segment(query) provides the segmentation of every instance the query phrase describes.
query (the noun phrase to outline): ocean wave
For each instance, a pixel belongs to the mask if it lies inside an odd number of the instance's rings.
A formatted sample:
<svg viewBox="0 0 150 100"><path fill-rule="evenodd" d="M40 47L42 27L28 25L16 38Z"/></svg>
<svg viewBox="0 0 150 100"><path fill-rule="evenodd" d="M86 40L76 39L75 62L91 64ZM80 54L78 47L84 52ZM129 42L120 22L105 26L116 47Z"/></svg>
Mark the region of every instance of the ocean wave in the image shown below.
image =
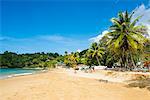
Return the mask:
<svg viewBox="0 0 150 100"><path fill-rule="evenodd" d="M20 76L30 75L34 73L20 73L18 74L14 74L8 75L0 76L0 79L4 79L9 78Z"/></svg>
<svg viewBox="0 0 150 100"><path fill-rule="evenodd" d="M18 73L20 74L15 74L12 76L19 76L30 75L34 73Z"/></svg>

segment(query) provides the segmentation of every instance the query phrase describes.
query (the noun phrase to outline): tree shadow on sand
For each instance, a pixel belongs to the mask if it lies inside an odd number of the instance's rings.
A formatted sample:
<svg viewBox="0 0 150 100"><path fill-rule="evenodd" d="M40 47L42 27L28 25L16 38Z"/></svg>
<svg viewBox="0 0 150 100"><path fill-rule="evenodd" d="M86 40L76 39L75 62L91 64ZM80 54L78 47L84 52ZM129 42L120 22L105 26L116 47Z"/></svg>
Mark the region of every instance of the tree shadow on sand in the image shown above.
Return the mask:
<svg viewBox="0 0 150 100"><path fill-rule="evenodd" d="M150 78L148 78L143 75L135 79L127 81L130 83L125 86L129 88L135 87L138 87L142 89L143 88L145 88L149 90L150 92Z"/></svg>

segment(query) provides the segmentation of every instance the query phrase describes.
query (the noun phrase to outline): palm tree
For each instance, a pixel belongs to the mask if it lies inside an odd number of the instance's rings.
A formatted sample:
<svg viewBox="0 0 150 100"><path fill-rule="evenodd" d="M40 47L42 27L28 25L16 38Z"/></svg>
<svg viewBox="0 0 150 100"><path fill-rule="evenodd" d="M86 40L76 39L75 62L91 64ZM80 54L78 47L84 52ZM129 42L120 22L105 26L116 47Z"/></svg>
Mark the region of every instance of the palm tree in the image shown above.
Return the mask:
<svg viewBox="0 0 150 100"><path fill-rule="evenodd" d="M65 51L65 55L68 55L68 53L69 52Z"/></svg>
<svg viewBox="0 0 150 100"><path fill-rule="evenodd" d="M80 60L79 52L75 52L74 54L73 52L73 55L77 64L81 61Z"/></svg>
<svg viewBox="0 0 150 100"><path fill-rule="evenodd" d="M103 48L98 45L99 44L95 42L94 44L93 42L89 50L87 51L87 55L93 57L91 58L96 58L97 61L100 66L100 62L99 57L102 58L102 54L104 54Z"/></svg>
<svg viewBox="0 0 150 100"><path fill-rule="evenodd" d="M79 57L79 53L77 52L73 53L75 52L71 52L71 54L68 54L66 53L64 61L65 64L70 67L76 68L77 65L80 59Z"/></svg>
<svg viewBox="0 0 150 100"><path fill-rule="evenodd" d="M107 42L107 46L108 48L111 52L116 54L116 56L120 58L120 63L122 67L129 66L135 66L134 59L133 59L134 57L132 56L136 55L137 51L142 51L144 47L144 42L145 44L146 38L144 36L145 30L143 30L144 28L144 26L142 26L136 25L136 21L137 22L141 16L138 17L132 21L132 17L134 13L134 12L130 14L126 11L125 13L121 12L118 14L118 18L112 18L111 20L113 24L110 28L110 32L105 35L110 39Z"/></svg>

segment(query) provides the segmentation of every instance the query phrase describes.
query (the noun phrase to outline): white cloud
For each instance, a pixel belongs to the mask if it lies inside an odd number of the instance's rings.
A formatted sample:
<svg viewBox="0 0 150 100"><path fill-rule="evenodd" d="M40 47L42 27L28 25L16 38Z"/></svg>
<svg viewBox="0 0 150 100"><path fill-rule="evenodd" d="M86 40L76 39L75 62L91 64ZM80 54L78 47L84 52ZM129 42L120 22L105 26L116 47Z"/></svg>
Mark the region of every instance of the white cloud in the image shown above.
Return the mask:
<svg viewBox="0 0 150 100"><path fill-rule="evenodd" d="M81 50L79 49L77 49L77 52L81 52Z"/></svg>
<svg viewBox="0 0 150 100"><path fill-rule="evenodd" d="M139 21L138 24L142 23L140 24L150 24L149 19L150 21L150 8L146 8L144 4L142 4L142 5L138 7L133 10L134 14L132 18L134 19L139 16L142 16L142 19L141 17Z"/></svg>
<svg viewBox="0 0 150 100"><path fill-rule="evenodd" d="M148 33L150 37L150 8L146 8L144 4L143 4L141 5L138 7L137 7L133 10L134 12L134 14L132 18L133 20L139 16L143 16L142 17L138 22L137 24L141 24L147 27L148 29ZM103 34L99 34L98 36L88 39L92 42L99 42L100 39L107 33L109 32L106 30L101 33ZM149 7L150 5L150 0L149 1Z"/></svg>
<svg viewBox="0 0 150 100"><path fill-rule="evenodd" d="M85 44L87 41L76 39L63 36L59 35L40 35L31 37L23 38L11 37L5 36L1 36L0 34L0 42L13 42L11 43L16 42L20 43L29 42L27 43L34 42L38 42L38 43L42 42L46 42L46 43L50 42L57 43L61 45L68 46L78 46L80 44Z"/></svg>
<svg viewBox="0 0 150 100"><path fill-rule="evenodd" d="M15 41L19 42L24 41L40 41L38 40L47 41L58 42L62 42L63 43L71 41L71 39L61 36L57 35L39 35L41 36L37 36L26 38L20 38L12 37L4 36L0 36L0 41Z"/></svg>
<svg viewBox="0 0 150 100"><path fill-rule="evenodd" d="M75 40L71 38L58 35L40 35L42 36L37 36L36 39L39 40L50 42L61 43L61 44L70 45L76 44L77 40Z"/></svg>
<svg viewBox="0 0 150 100"><path fill-rule="evenodd" d="M4 36L0 35L0 41L8 41L17 42L28 41L35 40L32 38L18 38L14 37Z"/></svg>
<svg viewBox="0 0 150 100"><path fill-rule="evenodd" d="M144 4L142 4L142 5L138 7L133 10L134 12L134 14L132 18L133 19L137 18L138 16L142 16L140 20L139 20L137 24L141 24L146 26L148 29L148 33L150 37L150 8L146 8ZM150 2L149 0L149 4L150 6Z"/></svg>
<svg viewBox="0 0 150 100"><path fill-rule="evenodd" d="M95 37L88 39L92 42L99 42L100 38L101 40L103 36L107 33L109 32L106 30L102 32L102 33Z"/></svg>
<svg viewBox="0 0 150 100"><path fill-rule="evenodd" d="M58 42L56 41L61 41L65 40L65 37L60 36L56 35L44 35L37 37L37 38L49 41L53 41Z"/></svg>

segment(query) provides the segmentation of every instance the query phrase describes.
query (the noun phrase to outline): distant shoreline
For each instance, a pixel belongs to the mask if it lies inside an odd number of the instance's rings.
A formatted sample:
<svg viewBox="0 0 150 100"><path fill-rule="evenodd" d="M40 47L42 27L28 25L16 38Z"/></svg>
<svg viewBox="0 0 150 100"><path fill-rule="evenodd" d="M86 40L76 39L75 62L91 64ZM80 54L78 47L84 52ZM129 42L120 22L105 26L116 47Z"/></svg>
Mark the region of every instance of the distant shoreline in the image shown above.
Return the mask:
<svg viewBox="0 0 150 100"><path fill-rule="evenodd" d="M35 68L37 69L29 68L0 68L1 73L0 74L0 80L14 77L23 76L36 74L41 73L48 71L49 70L43 69L41 69L37 68L39 69ZM10 69L10 72L7 72L7 69L9 71ZM16 72L14 72L15 69ZM12 73L11 71L12 69ZM19 72L20 71L22 72Z"/></svg>

